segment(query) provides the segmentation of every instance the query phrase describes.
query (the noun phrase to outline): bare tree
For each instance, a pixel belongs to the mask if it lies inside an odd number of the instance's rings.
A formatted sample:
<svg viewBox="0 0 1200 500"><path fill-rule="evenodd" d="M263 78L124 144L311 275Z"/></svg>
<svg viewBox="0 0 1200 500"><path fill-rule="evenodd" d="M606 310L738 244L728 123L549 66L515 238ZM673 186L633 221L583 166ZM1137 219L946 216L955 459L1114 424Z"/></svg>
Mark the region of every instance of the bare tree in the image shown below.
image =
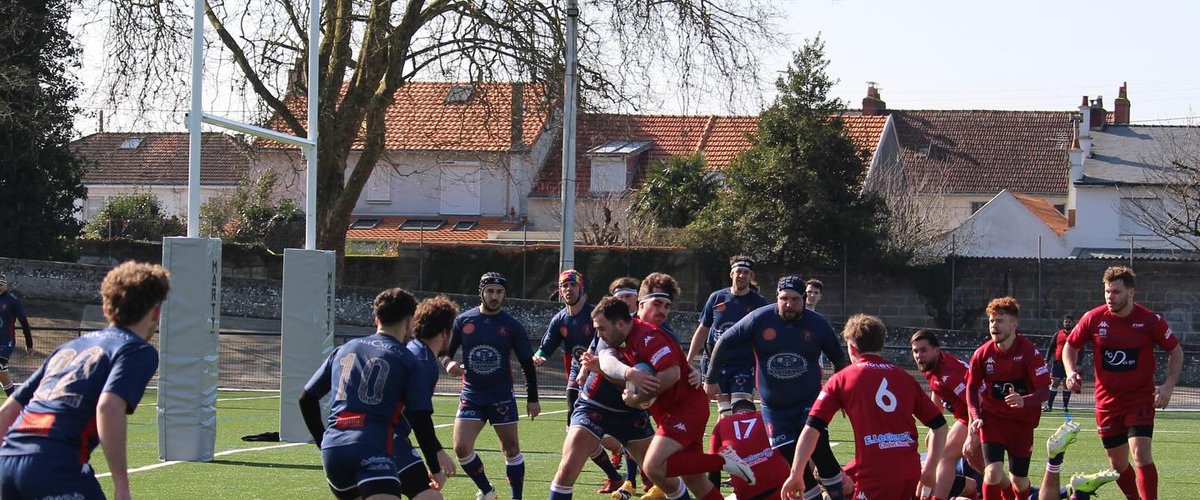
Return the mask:
<svg viewBox="0 0 1200 500"><path fill-rule="evenodd" d="M583 244L604 246L625 245L657 245L668 244L668 233L653 226L651 222L639 216L630 208L634 195L632 191L624 190L615 192L593 193L579 199L576 209L576 227ZM546 214L560 221L562 216L561 202L546 207Z"/></svg>
<svg viewBox="0 0 1200 500"><path fill-rule="evenodd" d="M1166 127L1155 131L1156 144L1153 151L1139 158L1145 178L1143 182L1117 186L1123 200L1129 200L1118 208L1120 213L1178 249L1192 251L1200 251L1200 127L1188 126L1184 127Z"/></svg>
<svg viewBox="0 0 1200 500"><path fill-rule="evenodd" d="M310 50L319 50L319 76L306 80L318 84L320 121L318 163L318 247L342 252L350 213L377 163L384 155L385 113L399 87L416 78L482 81L510 80L543 83L551 93L563 87L565 1L513 0L325 0L321 14L323 38L319 48L307 47L307 0L216 0L205 2L204 9L212 38L209 65L237 81L229 91L258 99L262 118L272 116L286 132L306 136L305 123L299 109L287 106L289 82L300 82L295 91L304 92L304 78L288 78ZM665 73L677 75L680 86L708 93L720 92L732 101L758 85L759 53L779 43L773 24L778 15L764 0L584 0L580 20L580 79L583 102L595 106L636 107L648 87ZM107 93L113 103L135 103L146 108L179 107L188 91L190 0L135 1L129 0L85 0L85 11L102 12L97 20L108 24ZM352 169L346 163L353 149L361 153ZM718 87L692 86L695 81Z"/></svg>
<svg viewBox="0 0 1200 500"><path fill-rule="evenodd" d="M891 253L908 257L908 263L921 264L939 261L949 253L949 241L945 236L948 229L945 195L947 191L947 176L942 172L924 172L916 173L907 171L898 159L885 162L878 166L878 170L866 180L865 190L875 192L884 198L889 211L887 226L888 238L886 244Z"/></svg>

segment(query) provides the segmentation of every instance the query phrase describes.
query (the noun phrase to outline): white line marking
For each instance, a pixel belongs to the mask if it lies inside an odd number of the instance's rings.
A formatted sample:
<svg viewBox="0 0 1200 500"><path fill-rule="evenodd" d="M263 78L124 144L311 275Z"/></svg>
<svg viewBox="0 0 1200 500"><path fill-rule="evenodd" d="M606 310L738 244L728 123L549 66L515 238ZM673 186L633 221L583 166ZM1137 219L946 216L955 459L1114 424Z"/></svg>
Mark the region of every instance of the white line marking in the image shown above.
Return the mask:
<svg viewBox="0 0 1200 500"><path fill-rule="evenodd" d="M214 458L245 452L267 450L285 448L305 445L311 443L287 443L276 445L228 450L220 452L214 454ZM128 474L152 470L185 462L181 461L167 461L159 463L128 470ZM111 476L111 472L96 475L97 479Z"/></svg>
<svg viewBox="0 0 1200 500"><path fill-rule="evenodd" d="M538 415L540 416L549 415L554 414L567 413L568 410L557 410L555 411L543 412ZM434 428L443 428L450 427L454 425L453 423L449 423L445 424L439 424L434 426Z"/></svg>

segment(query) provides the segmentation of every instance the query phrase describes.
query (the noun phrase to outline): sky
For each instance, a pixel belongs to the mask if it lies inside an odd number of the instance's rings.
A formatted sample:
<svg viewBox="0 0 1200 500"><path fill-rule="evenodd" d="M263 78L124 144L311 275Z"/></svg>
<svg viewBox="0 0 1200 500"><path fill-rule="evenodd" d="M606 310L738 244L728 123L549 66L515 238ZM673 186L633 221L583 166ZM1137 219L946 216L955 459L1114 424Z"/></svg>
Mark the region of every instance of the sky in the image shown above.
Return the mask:
<svg viewBox="0 0 1200 500"><path fill-rule="evenodd" d="M844 99L852 109L860 106L869 82L876 82L889 109L957 109L1074 110L1084 96L1102 96L1109 111L1123 81L1128 83L1132 123L1169 124L1200 123L1200 65L1192 51L1200 46L1200 3L1175 0L1152 2L1057 0L992 2L927 0L782 0L778 4L783 17L778 24L788 43L764 54L761 73L767 81L760 90L763 102L769 103L774 94L773 81L790 63L791 51L818 34L825 43L829 74L840 81L832 95ZM99 104L93 85L102 64L100 36L91 36L82 40L85 51L80 77L83 87L78 104L85 109L76 122L76 131L83 136L97 131ZM105 111L108 131L185 131L182 113L165 112L135 121L127 110L109 110ZM748 114L755 109L730 109L723 99L680 102L667 90L653 108L640 110L648 114ZM211 97L206 104L207 110L243 108Z"/></svg>

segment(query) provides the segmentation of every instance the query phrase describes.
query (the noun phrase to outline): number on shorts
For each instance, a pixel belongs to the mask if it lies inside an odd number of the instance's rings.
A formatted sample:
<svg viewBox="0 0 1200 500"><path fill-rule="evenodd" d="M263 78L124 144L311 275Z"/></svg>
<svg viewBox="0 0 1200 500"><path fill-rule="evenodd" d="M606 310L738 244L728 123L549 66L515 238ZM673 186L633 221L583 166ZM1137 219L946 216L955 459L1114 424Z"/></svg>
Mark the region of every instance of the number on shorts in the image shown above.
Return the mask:
<svg viewBox="0 0 1200 500"><path fill-rule="evenodd" d="M888 378L883 378L875 396L875 402L882 410L888 413L895 412L897 405L897 399L894 393L888 390Z"/></svg>
<svg viewBox="0 0 1200 500"><path fill-rule="evenodd" d="M380 358L370 358L363 368L357 394L359 400L365 404L372 405L378 404L383 400L384 388L390 370L390 366L387 361ZM346 388L357 359L356 353L348 353L337 360L341 368L336 400L346 400Z"/></svg>
<svg viewBox="0 0 1200 500"><path fill-rule="evenodd" d="M84 398L81 394L71 391L73 383L82 378L87 378L95 369L96 364L104 353L103 349L96 345L81 352L77 352L73 349L63 349L53 356L47 365L43 378L43 382L33 396L37 399L47 401L60 401L73 408L78 408ZM53 381L47 385L45 381Z"/></svg>
<svg viewBox="0 0 1200 500"><path fill-rule="evenodd" d="M733 425L735 436L739 440L743 440L748 439L753 429L757 422L757 419L748 419L744 420L734 420Z"/></svg>

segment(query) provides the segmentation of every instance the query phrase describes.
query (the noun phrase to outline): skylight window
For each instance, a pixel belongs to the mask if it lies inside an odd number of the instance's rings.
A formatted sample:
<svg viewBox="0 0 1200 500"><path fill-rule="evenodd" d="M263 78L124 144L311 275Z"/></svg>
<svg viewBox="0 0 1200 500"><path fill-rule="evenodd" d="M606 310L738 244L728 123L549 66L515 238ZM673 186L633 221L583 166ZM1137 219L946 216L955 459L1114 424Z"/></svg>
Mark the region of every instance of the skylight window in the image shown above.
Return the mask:
<svg viewBox="0 0 1200 500"><path fill-rule="evenodd" d="M142 137L134 136L126 138L120 145L119 148L122 149L137 149L142 141Z"/></svg>
<svg viewBox="0 0 1200 500"><path fill-rule="evenodd" d="M349 229L368 230L377 227L380 222L380 219L374 218L364 218L355 220L351 225Z"/></svg>
<svg viewBox="0 0 1200 500"><path fill-rule="evenodd" d="M457 104L466 103L470 101L473 95L474 86L470 85L455 85L450 88L443 103L450 104Z"/></svg>
<svg viewBox="0 0 1200 500"><path fill-rule="evenodd" d="M478 225L478 222L474 220L464 220L458 222L453 226L452 231L466 231L470 230L474 228Z"/></svg>
<svg viewBox="0 0 1200 500"><path fill-rule="evenodd" d="M428 231L440 229L445 224L445 220L441 219L409 219L400 225L399 230L424 230Z"/></svg>

